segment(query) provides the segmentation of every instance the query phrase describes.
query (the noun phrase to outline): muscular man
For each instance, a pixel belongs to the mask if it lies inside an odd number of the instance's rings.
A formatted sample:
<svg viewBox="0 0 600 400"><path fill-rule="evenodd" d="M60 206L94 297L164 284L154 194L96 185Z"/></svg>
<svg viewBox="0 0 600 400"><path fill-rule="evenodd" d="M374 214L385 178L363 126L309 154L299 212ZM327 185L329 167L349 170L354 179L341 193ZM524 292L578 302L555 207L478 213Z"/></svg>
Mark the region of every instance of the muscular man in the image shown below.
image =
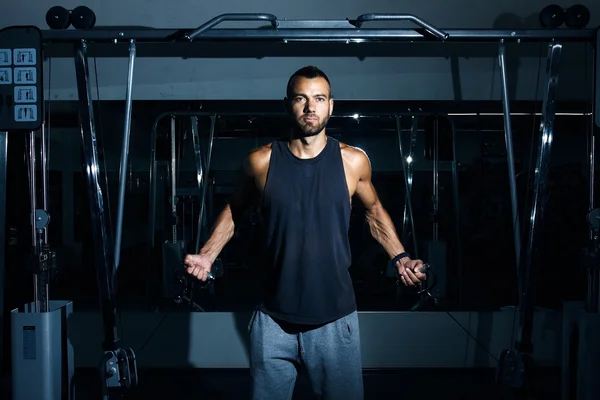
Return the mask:
<svg viewBox="0 0 600 400"><path fill-rule="evenodd" d="M349 270L351 256L348 234L352 198L357 197L366 207L366 218L372 234L395 263L401 280L405 285L414 286L426 278L419 271L422 261L410 259L400 242L391 219L379 200L371 181L370 161L363 151L340 142L326 135L326 126L333 110L330 82L325 73L315 67L304 67L293 74L288 83L285 104L294 122L294 128L290 136L250 152L244 167L244 181L239 190L219 216L210 237L198 255L188 255L185 260L189 273L201 280L206 280L212 264L234 233L235 222L255 200L259 198L263 224L262 243L266 273L265 291L262 302L250 321L252 393L253 400L291 400L299 366L306 368L313 390L319 399L362 400L363 392L359 329L356 302Z"/></svg>

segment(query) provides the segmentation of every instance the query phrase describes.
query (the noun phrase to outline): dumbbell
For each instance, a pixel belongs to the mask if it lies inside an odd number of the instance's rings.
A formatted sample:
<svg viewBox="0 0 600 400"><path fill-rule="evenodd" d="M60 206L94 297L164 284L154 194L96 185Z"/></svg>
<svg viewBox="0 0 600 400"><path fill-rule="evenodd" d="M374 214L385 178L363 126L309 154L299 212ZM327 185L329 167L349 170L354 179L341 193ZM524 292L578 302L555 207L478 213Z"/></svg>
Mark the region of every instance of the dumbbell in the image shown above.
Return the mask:
<svg viewBox="0 0 600 400"><path fill-rule="evenodd" d="M590 22L590 11L583 5L574 5L565 10L558 5L549 5L542 10L539 15L539 20L542 27L553 29L560 27L563 23L570 28L583 28Z"/></svg>
<svg viewBox="0 0 600 400"><path fill-rule="evenodd" d="M89 8L85 6L79 6L70 11L63 7L59 6L54 6L49 9L46 14L46 21L48 26L52 29L66 29L71 25L76 29L91 29L95 26L96 20L95 13Z"/></svg>

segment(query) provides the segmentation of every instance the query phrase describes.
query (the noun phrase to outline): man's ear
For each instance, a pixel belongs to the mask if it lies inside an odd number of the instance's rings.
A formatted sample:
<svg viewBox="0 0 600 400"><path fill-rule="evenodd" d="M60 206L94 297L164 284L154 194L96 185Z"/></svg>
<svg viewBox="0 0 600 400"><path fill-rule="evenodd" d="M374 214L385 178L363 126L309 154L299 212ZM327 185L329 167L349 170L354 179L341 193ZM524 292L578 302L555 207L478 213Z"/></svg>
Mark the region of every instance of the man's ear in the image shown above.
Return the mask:
<svg viewBox="0 0 600 400"><path fill-rule="evenodd" d="M291 113L291 108L289 99L286 96L283 100L284 109L288 114Z"/></svg>
<svg viewBox="0 0 600 400"><path fill-rule="evenodd" d="M331 116L333 112L334 106L334 101L332 97L329 101L330 103L330 109L329 116Z"/></svg>

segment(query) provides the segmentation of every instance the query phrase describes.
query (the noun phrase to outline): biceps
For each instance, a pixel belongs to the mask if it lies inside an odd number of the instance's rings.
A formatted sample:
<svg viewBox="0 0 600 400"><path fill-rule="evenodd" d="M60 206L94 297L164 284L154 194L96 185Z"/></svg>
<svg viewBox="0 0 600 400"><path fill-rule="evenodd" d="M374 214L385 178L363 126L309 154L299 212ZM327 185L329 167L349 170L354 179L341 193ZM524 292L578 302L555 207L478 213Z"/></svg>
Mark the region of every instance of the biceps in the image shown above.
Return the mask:
<svg viewBox="0 0 600 400"><path fill-rule="evenodd" d="M374 187L370 180L365 181L361 181L358 182L356 194L367 210L369 210L379 203L378 196Z"/></svg>

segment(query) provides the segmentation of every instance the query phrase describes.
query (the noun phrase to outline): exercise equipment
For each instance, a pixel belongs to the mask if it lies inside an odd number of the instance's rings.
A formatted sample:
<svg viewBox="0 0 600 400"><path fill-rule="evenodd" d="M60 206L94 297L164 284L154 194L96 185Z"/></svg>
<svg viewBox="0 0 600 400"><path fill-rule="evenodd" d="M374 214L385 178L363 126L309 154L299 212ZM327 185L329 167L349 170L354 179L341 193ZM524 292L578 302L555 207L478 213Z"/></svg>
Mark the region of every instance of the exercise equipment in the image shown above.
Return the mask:
<svg viewBox="0 0 600 400"><path fill-rule="evenodd" d="M162 279L163 287L162 294L164 298L172 299L175 303L180 304L185 301L196 311L204 311L203 307L194 301L194 289L213 289L210 285L214 280L223 276L223 264L220 258L215 260L207 281L203 283L189 277L183 264L184 254L198 254L200 250L200 244L207 240L206 196L208 184L208 180L216 123L216 115L210 115L211 122L206 151L202 151L198 126L198 116L188 112L163 114L156 119L152 133L152 154L150 184L149 234L150 238L150 248L154 249L154 245L157 193L156 174L158 170L157 151L157 130L160 122L163 118L170 117L170 150L168 158L169 186L167 190L169 194L170 222L164 229L168 232L162 244ZM177 135L177 117L183 117L189 127L192 139L197 189L184 190L178 186L179 167L178 162L178 149L183 143L182 135ZM185 237L187 233L185 207L187 203L186 197L193 208L197 203L199 210L195 235L192 225L191 243Z"/></svg>
<svg viewBox="0 0 600 400"><path fill-rule="evenodd" d="M64 30L71 26L78 30L88 30L94 28L96 21L96 16L93 10L86 6L79 6L71 10L69 10L61 6L52 6L47 12L45 17L47 25L52 29L60 30Z"/></svg>
<svg viewBox="0 0 600 400"><path fill-rule="evenodd" d="M49 300L49 282L56 268L56 254L48 244L48 226L51 220L48 211L48 152L49 140L43 122L42 43L40 30L34 27L13 27L0 31L1 64L0 75L5 78L0 86L0 99L6 99L0 110L1 152L2 163L0 177L2 192L0 219L2 250L0 254L0 269L4 272L4 249L6 166L7 130L17 134L27 133L27 151L25 156L29 173L29 186L31 233L31 251L27 256L29 270L32 274L35 300L11 311L12 388L14 400L71 398L70 387L73 376L73 348L68 338L68 320L72 311L71 301ZM41 199L38 198L36 133L40 129L41 155ZM31 385L33 379L37 384Z"/></svg>
<svg viewBox="0 0 600 400"><path fill-rule="evenodd" d="M115 328L113 274L109 267L111 247L108 239L102 198L99 192L97 152L95 141L95 123L92 110L87 59L88 42L101 43L114 43L115 39L134 42L138 39L159 46L171 46L176 40L228 43L217 48L219 57L223 57L223 49L229 51L236 46L251 53L248 42L286 42L286 50L290 51L296 42L319 42L334 46L339 40L345 47L350 42L362 47L372 42L406 42L425 41L482 42L497 44L501 40L508 42L530 41L540 43L552 41L549 65L552 73L547 84L554 90L557 80L555 69L562 42L569 41L595 43L597 31L583 30L548 29L539 31L523 30L441 30L413 15L403 14L367 14L359 16L356 20L308 21L282 21L271 15L258 14L238 14L224 14L193 30L181 29L122 29L48 30L42 32L42 41L49 47L63 45L70 42L75 45L75 60L82 125L82 139L84 146L88 185L94 240L106 341L104 350L116 361L120 358L113 355L120 346ZM519 340L519 352L527 351L528 338L530 334L532 311L530 282L532 278L529 269L534 239L537 232L545 200L538 192L544 189L543 183L547 177L547 152L550 148L552 132L554 97L549 103L547 95L543 112L543 127L536 179L536 194L532 214L534 224L530 230L526 262L522 263L522 283L523 291L521 308L522 318L521 322L522 330ZM250 29L212 29L222 22L232 20L270 21L272 26ZM361 29L364 25L376 21L411 21L419 29ZM110 387L123 386L124 381L114 379L105 384ZM264 56L264 48L256 45L258 55ZM203 55L208 57L218 53L209 51ZM131 360L132 355L125 355L126 359ZM104 369L112 373L113 369L107 369L105 364ZM116 371L124 371L121 366Z"/></svg>
<svg viewBox="0 0 600 400"><path fill-rule="evenodd" d="M128 389L135 387L137 383L136 361L133 349L123 349L116 322L115 278L118 267L120 248L113 247L112 233L107 228L107 215L102 194L99 190L100 184L100 175L94 113L92 102L86 42L80 42L75 47L75 67L78 86L78 91L85 172L89 197L95 260L99 287L100 304L104 327L103 355L99 367L99 373L102 384L102 398L108 399L120 396ZM130 128L134 62L136 54L136 44L134 40L129 40L129 59L126 104L126 118L124 130L124 137L130 136ZM128 163L128 138L124 138L124 143L121 161L121 170L126 172ZM119 179L119 199L123 199L126 180ZM119 200L119 216L123 213L124 202ZM117 243L120 243L121 226L117 226Z"/></svg>
<svg viewBox="0 0 600 400"><path fill-rule="evenodd" d="M506 59L506 46L503 40L499 47L498 60L500 69L501 87L501 94L503 109L504 126L507 163L509 176L508 177L510 193L514 245L515 257L515 264L517 272L517 276L520 276L521 237L521 225L519 219L519 214L517 194L516 176L512 130L509 95L508 90L508 83ZM518 293L521 293L520 280L517 280Z"/></svg>
<svg viewBox="0 0 600 400"><path fill-rule="evenodd" d="M591 15L589 10L586 6L579 4L573 5L566 9L563 9L560 5L553 4L545 7L539 14L539 20L542 27L551 29L555 29L564 24L569 28L580 29L586 27L590 20Z"/></svg>
<svg viewBox="0 0 600 400"><path fill-rule="evenodd" d="M67 9L61 6L52 6L47 12L45 17L47 25L52 29L58 29L62 30L66 29L70 26L71 22L71 18L70 13Z"/></svg>
<svg viewBox="0 0 600 400"><path fill-rule="evenodd" d="M542 27L551 29L555 29L559 27L564 23L565 15L563 8L558 5L553 4L545 7L539 14L539 20Z"/></svg>
<svg viewBox="0 0 600 400"><path fill-rule="evenodd" d="M565 25L570 28L584 28L589 23L591 15L589 9L583 5L580 4L571 6L565 11L564 20Z"/></svg>
<svg viewBox="0 0 600 400"><path fill-rule="evenodd" d="M79 6L71 11L70 16L70 22L72 26L76 29L91 29L95 26L96 20L96 16L94 12L89 8L85 6Z"/></svg>
<svg viewBox="0 0 600 400"><path fill-rule="evenodd" d="M532 205L529 223L529 230L526 245L521 250L521 260L519 274L520 281L519 290L520 301L519 316L519 327L516 339L511 349L502 350L497 371L497 378L500 384L515 391L526 391L528 387L529 377L534 365L533 357L532 332L533 314L534 310L533 299L536 282L536 266L542 241L540 237L540 224L544 216L548 190L548 173L554 130L554 117L558 84L558 69L562 53L562 46L552 41L548 47L548 60L547 69L548 83L545 90L538 148L538 157L536 163Z"/></svg>

